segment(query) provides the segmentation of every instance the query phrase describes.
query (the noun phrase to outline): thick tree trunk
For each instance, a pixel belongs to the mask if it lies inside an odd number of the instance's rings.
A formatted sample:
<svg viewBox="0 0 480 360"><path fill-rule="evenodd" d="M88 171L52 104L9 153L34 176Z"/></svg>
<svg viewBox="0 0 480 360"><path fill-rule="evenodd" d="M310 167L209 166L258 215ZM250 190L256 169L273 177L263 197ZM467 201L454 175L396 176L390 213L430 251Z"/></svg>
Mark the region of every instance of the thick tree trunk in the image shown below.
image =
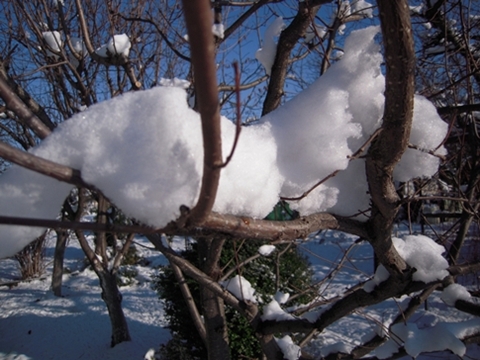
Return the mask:
<svg viewBox="0 0 480 360"><path fill-rule="evenodd" d="M111 345L113 347L122 342L131 340L125 316L122 307L122 296L118 288L116 275L106 271L98 274L100 281L100 285L102 289L102 298L107 306L108 311L112 328Z"/></svg>
<svg viewBox="0 0 480 360"><path fill-rule="evenodd" d="M102 297L107 307L112 328L111 345L113 347L122 342L131 340L127 324L121 304L122 302L122 296L117 285L116 269L110 270L101 263L94 251L90 248L86 239L82 231L77 230L76 234L80 244L95 272L99 278L102 291ZM81 201L79 207L82 206Z"/></svg>
<svg viewBox="0 0 480 360"><path fill-rule="evenodd" d="M230 351L228 339L228 332L223 300L205 287L202 285L200 289L203 314L207 336L208 360L226 360L230 359ZM204 238L198 240L200 262L202 270L214 281L218 281L220 277L220 270L218 265L224 241L224 239L214 238Z"/></svg>
<svg viewBox="0 0 480 360"><path fill-rule="evenodd" d="M203 313L207 335L208 360L226 360L230 359L230 351L228 339L227 323L226 322L224 308L224 303L222 299L218 297L212 292L205 287L201 287L201 296Z"/></svg>
<svg viewBox="0 0 480 360"><path fill-rule="evenodd" d="M68 231L57 231L57 238L54 256L53 270L52 275L52 289L55 296L62 296L62 283L63 273L64 255L66 247L66 243L68 238Z"/></svg>

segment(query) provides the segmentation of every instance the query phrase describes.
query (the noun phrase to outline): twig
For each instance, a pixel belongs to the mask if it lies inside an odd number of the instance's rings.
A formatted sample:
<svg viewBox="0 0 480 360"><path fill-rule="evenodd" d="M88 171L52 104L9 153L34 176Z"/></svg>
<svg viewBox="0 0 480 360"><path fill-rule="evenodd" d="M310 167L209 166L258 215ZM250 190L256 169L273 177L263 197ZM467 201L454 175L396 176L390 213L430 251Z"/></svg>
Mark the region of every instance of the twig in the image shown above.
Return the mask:
<svg viewBox="0 0 480 360"><path fill-rule="evenodd" d="M227 158L225 162L219 166L221 168L226 167L231 160L235 151L239 138L241 131L241 107L240 84L240 72L238 62L235 61L233 64L235 72L235 82L236 104L236 130L235 134L234 141L231 151Z"/></svg>

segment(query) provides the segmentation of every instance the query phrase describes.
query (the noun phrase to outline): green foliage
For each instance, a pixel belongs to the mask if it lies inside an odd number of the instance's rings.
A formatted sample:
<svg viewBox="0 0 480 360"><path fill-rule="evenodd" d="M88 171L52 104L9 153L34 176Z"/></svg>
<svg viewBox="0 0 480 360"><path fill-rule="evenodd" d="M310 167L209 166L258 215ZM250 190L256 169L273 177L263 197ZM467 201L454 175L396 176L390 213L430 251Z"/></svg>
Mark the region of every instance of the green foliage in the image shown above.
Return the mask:
<svg viewBox="0 0 480 360"><path fill-rule="evenodd" d="M292 220L298 217L299 215L298 211L291 210L289 205L287 202L283 201L279 201L275 206L273 210L266 218L266 220L279 221L285 221Z"/></svg>
<svg viewBox="0 0 480 360"><path fill-rule="evenodd" d="M265 304L271 300L273 295L278 291L288 292L293 295L297 289L306 289L311 283L311 272L305 258L298 254L294 246L286 245L279 245L274 253L268 257L258 256L240 269L235 270L230 277L240 274L252 284L261 300ZM172 335L172 340L160 350L163 359L207 359L207 352L190 318L189 312L183 298L172 271L169 267L162 267L160 272L153 280L153 287L157 292L164 305L165 312ZM261 348L251 327L243 316L227 305L225 311L227 319L230 346L232 359L255 359L261 357ZM258 254L258 248L266 242L249 239L247 240L227 240L223 250L220 262L224 274L233 269L240 263ZM198 258L195 242L190 249L184 251L183 256L193 264L198 265ZM200 295L199 286L192 280L187 278L187 282L197 305L200 309L199 303ZM287 305L291 306L310 301L315 296L315 292L312 288L312 292L303 294ZM189 344L185 348L178 344Z"/></svg>
<svg viewBox="0 0 480 360"><path fill-rule="evenodd" d="M130 245L126 253L123 257L122 261L122 265L135 265L139 263L142 259L138 254L136 247L132 244L133 245Z"/></svg>
<svg viewBox="0 0 480 360"><path fill-rule="evenodd" d="M137 269L133 266L129 265L125 265L120 267L117 272L117 284L119 287L131 285L135 283L138 273Z"/></svg>

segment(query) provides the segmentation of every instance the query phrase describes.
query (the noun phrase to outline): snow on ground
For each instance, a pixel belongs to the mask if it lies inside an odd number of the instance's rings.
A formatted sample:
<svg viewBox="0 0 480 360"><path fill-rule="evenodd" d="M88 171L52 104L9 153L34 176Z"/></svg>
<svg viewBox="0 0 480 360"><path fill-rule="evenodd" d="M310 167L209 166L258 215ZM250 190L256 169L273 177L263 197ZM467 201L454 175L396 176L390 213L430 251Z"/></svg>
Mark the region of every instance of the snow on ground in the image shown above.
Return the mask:
<svg viewBox="0 0 480 360"><path fill-rule="evenodd" d="M150 286L149 280L154 271L153 267L166 263L165 258L156 251L148 249L152 245L141 239L136 239L142 246L136 246L138 253L150 262L149 266L137 266L138 275L134 284L121 288L124 308L133 341L110 348L110 326L105 306L101 299L97 276L86 267L81 250L75 241L71 241L66 253L66 266L70 272L64 276L63 298L54 297L50 289L52 242L47 249L47 272L39 279L21 283L14 288L0 287L0 359L60 359L119 360L142 359L149 349L158 347L170 338L161 303ZM320 292L324 299L331 299L354 284L371 278L373 273L373 256L370 246L364 242L355 244L355 237L331 231L324 231L299 245L300 249L309 259L315 272L315 280L320 280L334 271L333 276L321 285ZM360 310L336 322L314 340L309 350L318 355L330 349L349 349L361 343L364 338L378 332L380 324L386 324L397 315L399 306L407 304L408 296L398 299L391 299L379 305ZM441 292L437 292L428 300L428 308L421 308L409 321L408 330L415 334L424 334L421 330L436 325L443 331L443 322L459 323L473 318L456 310L444 303ZM12 281L18 276L16 265L12 260L0 260L0 283ZM444 351L420 356L416 359L459 359L455 354ZM470 344L463 359L480 359L480 347ZM181 238L175 238L172 246L178 250L184 246ZM290 346L293 355L295 347L288 339L283 338L283 344ZM341 268L336 269L332 266L343 259ZM405 231L399 231L396 235L403 238ZM281 307L288 310L288 303Z"/></svg>
<svg viewBox="0 0 480 360"><path fill-rule="evenodd" d="M85 267L83 252L73 240L66 251L66 266L72 273L64 275L63 297L55 297L50 289L50 265L42 278L27 282L23 282L14 288L0 287L0 359L86 359L90 360L99 359L142 359L149 348L158 348L160 344L165 343L170 337L165 321L162 307L154 292L150 287L150 279L155 270L148 267L137 266L138 273L137 284L120 288L123 295L123 306L132 338L132 342L123 343L111 349L110 344L111 327L105 305L101 297L97 277L93 271ZM10 260L1 260L0 265L0 283L11 281L15 278L16 264ZM142 250L144 256L154 264L166 263L160 253ZM53 249L49 247L47 253L51 254ZM24 356L15 358L15 354Z"/></svg>

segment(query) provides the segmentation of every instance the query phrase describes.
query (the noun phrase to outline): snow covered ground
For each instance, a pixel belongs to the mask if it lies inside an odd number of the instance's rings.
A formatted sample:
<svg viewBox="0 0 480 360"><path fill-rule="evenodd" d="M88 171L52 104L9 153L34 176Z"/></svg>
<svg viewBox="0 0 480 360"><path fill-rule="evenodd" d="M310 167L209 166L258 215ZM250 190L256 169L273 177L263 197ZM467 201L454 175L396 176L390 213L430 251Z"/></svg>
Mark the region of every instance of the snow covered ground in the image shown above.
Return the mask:
<svg viewBox="0 0 480 360"><path fill-rule="evenodd" d="M139 254L149 262L148 266L137 265L138 276L133 284L122 288L124 308L133 340L110 349L110 326L106 308L101 299L97 276L85 265L83 253L75 241L71 241L66 253L66 263L69 273L64 275L63 298L54 297L50 289L51 261L53 240L47 248L47 270L41 278L27 282L22 282L13 288L0 287L0 359L89 359L93 360L124 359L142 359L149 349L158 347L170 338L161 303L150 286L150 279L156 265L165 264L165 259L161 254L145 247L152 247L144 239L137 239ZM327 281L323 283L320 292L325 298L334 297L348 287L372 276L372 253L367 243L354 244L354 238L341 233L326 231L299 245L300 249L308 256L315 271L317 280L323 279L341 259L346 251L350 249L342 267ZM360 343L364 336L369 336L382 323L396 316L398 309L407 299L403 298L388 301L377 306L359 311L337 322L317 338L310 350L319 356L329 346L348 349ZM462 322L473 318L457 311L443 303L438 292L428 300L428 309L421 308L411 321L421 329L443 322ZM0 284L17 279L19 275L15 262L11 260L0 260ZM460 359L450 352L437 352L422 356L417 359ZM480 346L469 345L464 359L480 359Z"/></svg>

